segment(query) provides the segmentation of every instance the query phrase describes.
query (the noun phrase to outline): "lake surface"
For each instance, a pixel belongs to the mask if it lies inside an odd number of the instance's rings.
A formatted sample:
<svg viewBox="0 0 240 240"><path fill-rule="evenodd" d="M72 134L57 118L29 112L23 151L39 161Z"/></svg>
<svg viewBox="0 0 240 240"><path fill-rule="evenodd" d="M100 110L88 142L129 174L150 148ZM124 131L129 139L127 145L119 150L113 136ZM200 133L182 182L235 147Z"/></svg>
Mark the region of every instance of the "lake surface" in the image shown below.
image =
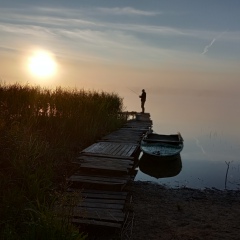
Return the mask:
<svg viewBox="0 0 240 240"><path fill-rule="evenodd" d="M168 177L162 177L158 178L150 176L139 169L138 173L135 180L148 181L167 185L173 187L209 188L225 189L225 182L226 172L229 164L227 179L226 189L240 189L240 130L239 125L240 119L239 102L240 98L236 97L182 96L168 96L151 96L150 101L151 106L146 105L147 112L150 112L153 123L153 130L157 133L169 134L180 132L184 139L184 148L181 154L181 161L182 165L181 170L176 176Z"/></svg>

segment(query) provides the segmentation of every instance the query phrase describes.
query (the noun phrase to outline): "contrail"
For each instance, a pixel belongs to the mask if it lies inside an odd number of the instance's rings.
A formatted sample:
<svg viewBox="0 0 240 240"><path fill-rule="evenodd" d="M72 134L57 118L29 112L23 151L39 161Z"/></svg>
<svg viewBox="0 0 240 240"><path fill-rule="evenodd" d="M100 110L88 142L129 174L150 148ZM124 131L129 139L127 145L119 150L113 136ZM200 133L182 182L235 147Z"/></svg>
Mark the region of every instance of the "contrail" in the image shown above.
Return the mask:
<svg viewBox="0 0 240 240"><path fill-rule="evenodd" d="M205 46L205 47L202 53L201 54L203 55L208 52L209 49L213 44L216 40L216 38L214 38L209 45Z"/></svg>
<svg viewBox="0 0 240 240"><path fill-rule="evenodd" d="M217 39L227 32L228 31L225 31L221 33L214 38L213 39L209 45L208 43L207 47L206 45L202 53L200 54L203 55L208 52L209 49L214 43Z"/></svg>
<svg viewBox="0 0 240 240"><path fill-rule="evenodd" d="M205 150L203 148L200 144L199 140L196 138L195 137L196 144L201 150L203 154L206 154Z"/></svg>

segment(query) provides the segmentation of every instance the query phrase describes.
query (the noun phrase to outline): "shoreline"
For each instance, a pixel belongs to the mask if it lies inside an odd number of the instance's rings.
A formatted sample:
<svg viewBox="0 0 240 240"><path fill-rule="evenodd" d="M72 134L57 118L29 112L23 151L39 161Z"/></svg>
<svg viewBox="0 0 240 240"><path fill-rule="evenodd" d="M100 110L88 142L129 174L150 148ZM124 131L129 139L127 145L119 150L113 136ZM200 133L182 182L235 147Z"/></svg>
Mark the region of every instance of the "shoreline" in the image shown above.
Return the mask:
<svg viewBox="0 0 240 240"><path fill-rule="evenodd" d="M171 188L158 184L140 181L132 182L132 196L134 219L132 230L132 239L161 239L165 240L170 239L207 239L211 240L224 239L240 239L240 191L236 190L201 189L183 188Z"/></svg>
<svg viewBox="0 0 240 240"><path fill-rule="evenodd" d="M139 182L143 184L145 183L148 184L153 185L157 185L164 188L169 189L175 190L178 189L189 189L199 191L203 191L207 190L211 191L223 191L221 192L228 191L236 191L236 192L240 191L240 183L238 189L230 188L226 188L209 187L200 187L202 188L194 187L189 187L184 185L184 184L177 186L171 186L170 184L164 183L160 183L152 181L137 179L139 180L134 180L134 182Z"/></svg>

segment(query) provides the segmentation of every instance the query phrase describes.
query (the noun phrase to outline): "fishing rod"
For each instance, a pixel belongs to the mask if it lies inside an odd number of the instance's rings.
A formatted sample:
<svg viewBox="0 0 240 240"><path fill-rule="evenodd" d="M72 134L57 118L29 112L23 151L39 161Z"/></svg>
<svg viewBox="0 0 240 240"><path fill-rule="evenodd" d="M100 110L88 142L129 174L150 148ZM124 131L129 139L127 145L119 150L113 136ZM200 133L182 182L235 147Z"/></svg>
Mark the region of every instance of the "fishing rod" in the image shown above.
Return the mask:
<svg viewBox="0 0 240 240"><path fill-rule="evenodd" d="M128 89L134 93L139 96L139 94L133 90L129 88Z"/></svg>

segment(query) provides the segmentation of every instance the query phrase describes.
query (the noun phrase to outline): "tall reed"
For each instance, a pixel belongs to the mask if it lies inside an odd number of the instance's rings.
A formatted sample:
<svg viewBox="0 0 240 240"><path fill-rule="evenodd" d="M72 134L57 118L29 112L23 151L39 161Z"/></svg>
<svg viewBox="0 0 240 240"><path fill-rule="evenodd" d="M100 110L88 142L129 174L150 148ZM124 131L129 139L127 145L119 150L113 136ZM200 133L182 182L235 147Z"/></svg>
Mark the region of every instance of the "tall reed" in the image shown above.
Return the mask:
<svg viewBox="0 0 240 240"><path fill-rule="evenodd" d="M123 105L122 99L116 94L101 92L87 92L83 90L55 88L55 90L43 89L39 87L23 86L19 84L9 85L0 84L0 188L1 192L0 205L1 220L0 225L0 238L9 239L37 239L47 239L45 235L52 236L48 239L84 239L83 235L76 234L77 230L68 224L63 224L55 218L52 207L58 195L54 194L64 185L65 177L75 170L71 162L76 156L77 152L109 132L121 126L124 121L118 113L122 111Z"/></svg>

